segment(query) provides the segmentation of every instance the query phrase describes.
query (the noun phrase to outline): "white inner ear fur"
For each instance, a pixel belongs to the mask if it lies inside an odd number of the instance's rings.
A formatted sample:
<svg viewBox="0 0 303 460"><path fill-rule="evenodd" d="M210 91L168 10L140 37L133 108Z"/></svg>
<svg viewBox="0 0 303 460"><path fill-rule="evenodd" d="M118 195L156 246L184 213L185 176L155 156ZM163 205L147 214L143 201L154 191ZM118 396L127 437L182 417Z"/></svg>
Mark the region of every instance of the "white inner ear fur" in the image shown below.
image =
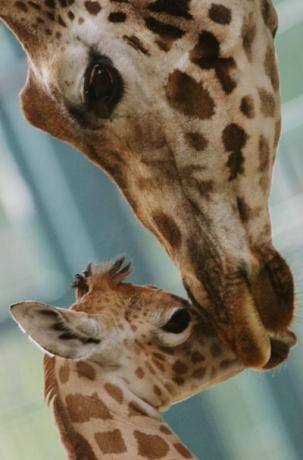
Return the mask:
<svg viewBox="0 0 303 460"><path fill-rule="evenodd" d="M45 351L50 354L72 359L82 359L93 353L96 349L99 343L101 332L98 320L84 313L52 307L38 302L23 302L11 306L11 314L20 327L30 338L33 342Z"/></svg>

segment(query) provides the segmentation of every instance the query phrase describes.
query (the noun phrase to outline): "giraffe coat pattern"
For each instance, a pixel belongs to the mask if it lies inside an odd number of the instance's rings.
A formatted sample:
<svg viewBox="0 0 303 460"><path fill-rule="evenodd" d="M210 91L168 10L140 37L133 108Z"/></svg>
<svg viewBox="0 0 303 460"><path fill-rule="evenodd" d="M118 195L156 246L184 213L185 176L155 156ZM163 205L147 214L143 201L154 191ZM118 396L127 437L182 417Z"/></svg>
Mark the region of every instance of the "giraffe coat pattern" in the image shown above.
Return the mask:
<svg viewBox="0 0 303 460"><path fill-rule="evenodd" d="M270 359L273 334L286 332L293 318L294 306L293 280L289 267L272 245L268 200L274 159L280 133L280 111L279 80L275 56L274 39L277 28L277 15L270 0L111 0L86 1L82 0L3 0L0 7L0 16L15 33L27 52L29 64L28 79L21 96L24 113L31 123L55 136L73 144L114 179L139 219L161 242L180 270L186 288L192 301L211 312L221 337L231 346L245 365L262 369Z"/></svg>
<svg viewBox="0 0 303 460"><path fill-rule="evenodd" d="M210 318L185 300L155 287L134 285L125 282L131 268L121 258L114 262L101 267L93 266L75 278L76 302L67 310L35 302L22 302L11 307L11 314L22 329L38 346L47 352L44 359L45 398L53 404L53 410L62 441L71 460L138 460L171 460L194 459L194 457L171 430L161 421L160 412L177 402L240 373L245 368L231 349L218 336ZM290 335L276 342L276 359L284 362L290 349L295 343L294 337Z"/></svg>

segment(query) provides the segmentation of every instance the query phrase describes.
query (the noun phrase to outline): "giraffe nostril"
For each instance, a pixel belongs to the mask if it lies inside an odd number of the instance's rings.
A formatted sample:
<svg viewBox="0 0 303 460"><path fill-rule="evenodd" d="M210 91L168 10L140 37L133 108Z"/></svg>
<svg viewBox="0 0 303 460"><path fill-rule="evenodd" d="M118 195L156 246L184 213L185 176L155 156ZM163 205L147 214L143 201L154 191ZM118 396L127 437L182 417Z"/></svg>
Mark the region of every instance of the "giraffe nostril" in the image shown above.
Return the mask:
<svg viewBox="0 0 303 460"><path fill-rule="evenodd" d="M295 305L293 276L288 265L278 252L271 248L266 250L262 249L259 254L260 268L257 273L251 281L250 286L252 294L262 321L264 325L268 330L275 331L285 330L290 324L293 318Z"/></svg>

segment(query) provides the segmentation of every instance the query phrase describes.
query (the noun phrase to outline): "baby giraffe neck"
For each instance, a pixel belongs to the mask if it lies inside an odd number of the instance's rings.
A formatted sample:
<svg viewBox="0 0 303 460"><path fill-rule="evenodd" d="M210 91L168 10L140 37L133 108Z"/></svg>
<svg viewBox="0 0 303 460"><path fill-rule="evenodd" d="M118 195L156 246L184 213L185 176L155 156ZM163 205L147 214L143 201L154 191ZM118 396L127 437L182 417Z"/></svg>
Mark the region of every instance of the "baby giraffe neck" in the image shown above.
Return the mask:
<svg viewBox="0 0 303 460"><path fill-rule="evenodd" d="M44 361L45 379L45 394L47 399L53 402L53 409L62 440L67 451L69 460L116 460L159 459L168 460L191 459L195 458L161 419L159 411L143 400L137 397L130 389L126 380L117 376L115 372L107 373L100 377L100 366L83 361L76 361L59 358L51 358L46 356Z"/></svg>

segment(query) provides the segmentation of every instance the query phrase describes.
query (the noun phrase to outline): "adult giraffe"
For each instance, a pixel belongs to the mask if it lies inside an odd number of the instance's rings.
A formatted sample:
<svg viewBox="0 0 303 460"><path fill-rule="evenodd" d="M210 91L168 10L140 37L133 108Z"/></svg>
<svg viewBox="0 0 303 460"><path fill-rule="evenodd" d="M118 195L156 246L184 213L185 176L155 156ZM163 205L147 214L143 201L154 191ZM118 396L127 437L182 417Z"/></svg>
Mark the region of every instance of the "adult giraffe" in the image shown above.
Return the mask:
<svg viewBox="0 0 303 460"><path fill-rule="evenodd" d="M274 46L277 18L271 0L64 0L1 0L0 16L14 32L27 51L29 66L27 83L21 97L24 113L31 123L55 136L73 144L114 179L141 221L162 243L180 270L191 299L211 312L222 338L228 342L246 366L261 368L270 360L272 334L286 331L293 317L294 307L293 279L287 264L272 246L268 201L273 163L280 133L280 110L279 85Z"/></svg>

